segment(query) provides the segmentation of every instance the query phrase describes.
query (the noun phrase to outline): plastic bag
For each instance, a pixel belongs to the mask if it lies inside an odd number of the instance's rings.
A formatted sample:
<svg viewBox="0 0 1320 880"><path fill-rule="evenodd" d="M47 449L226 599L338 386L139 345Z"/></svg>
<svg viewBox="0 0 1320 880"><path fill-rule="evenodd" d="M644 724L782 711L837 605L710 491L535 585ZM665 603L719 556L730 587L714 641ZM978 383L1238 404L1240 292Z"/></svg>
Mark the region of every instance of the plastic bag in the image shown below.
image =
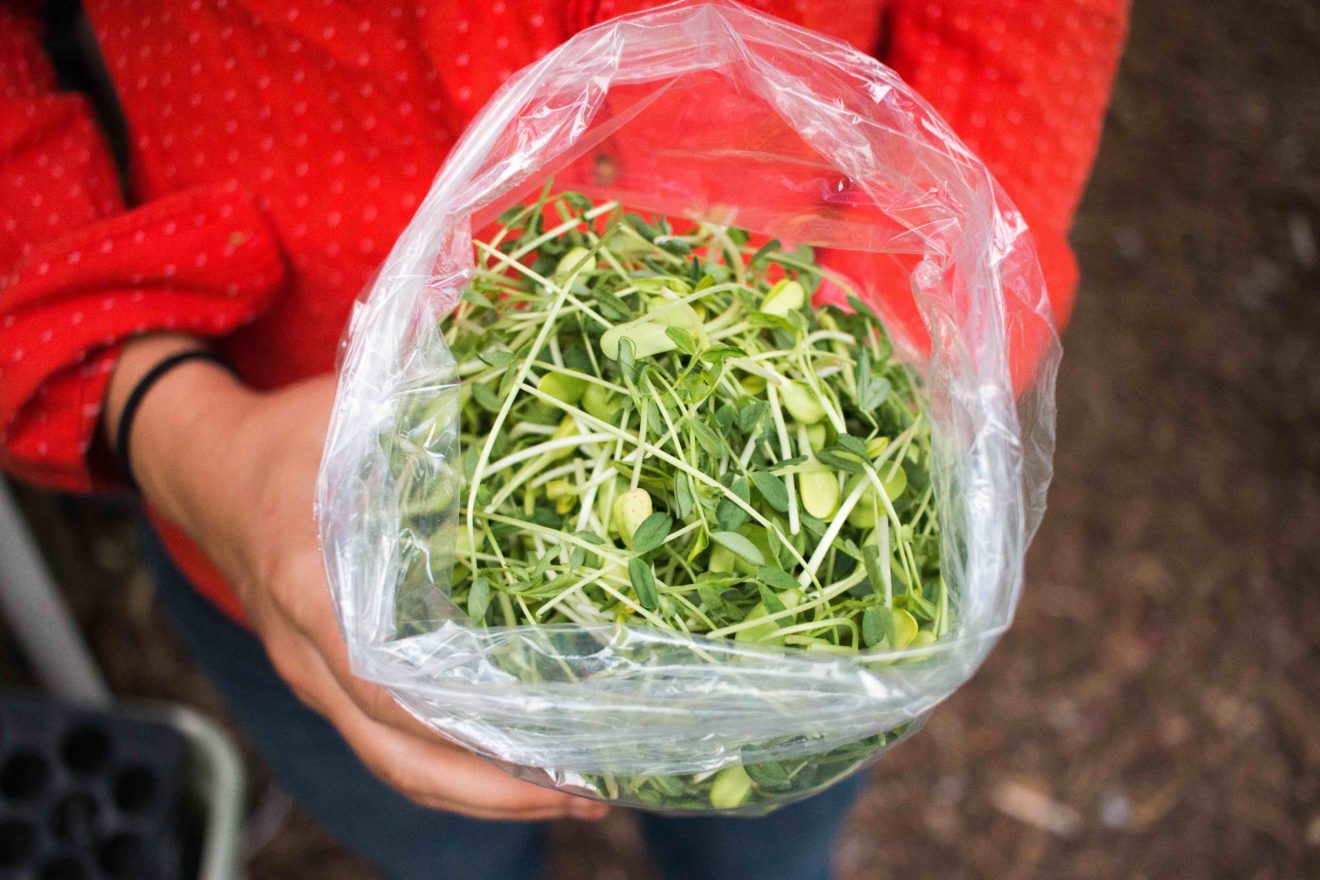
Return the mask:
<svg viewBox="0 0 1320 880"><path fill-rule="evenodd" d="M444 735L530 780L620 802L677 810L710 810L712 804L671 780L710 781L725 767L744 767L755 791L737 804L740 812L763 812L836 782L902 738L973 673L1011 620L1019 594L1025 548L1042 514L1053 445L1053 383L1059 348L1034 250L1022 219L982 165L923 101L883 65L843 44L728 2L673 5L592 27L507 81L460 140L351 321L319 483L318 517L327 570L355 673L387 687L406 708ZM428 584L401 585L399 482L384 444L410 400L430 398L451 428L427 440L426 476L440 492L459 492L456 366L438 331L473 267L473 235L553 179L557 188L617 199L631 208L741 226L784 241L814 245L867 295L924 382L934 426L936 499L942 520L944 571L959 601L953 634L922 648L839 657L631 627L473 627L445 591L451 547L435 547Z"/></svg>

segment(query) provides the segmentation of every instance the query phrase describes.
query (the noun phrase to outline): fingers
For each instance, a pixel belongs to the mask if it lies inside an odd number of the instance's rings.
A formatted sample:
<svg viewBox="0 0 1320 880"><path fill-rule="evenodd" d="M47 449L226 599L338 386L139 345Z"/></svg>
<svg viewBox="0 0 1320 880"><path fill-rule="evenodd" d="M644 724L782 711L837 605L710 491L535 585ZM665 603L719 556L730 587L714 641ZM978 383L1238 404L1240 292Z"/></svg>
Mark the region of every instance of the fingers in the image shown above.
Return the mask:
<svg viewBox="0 0 1320 880"><path fill-rule="evenodd" d="M438 734L402 707L386 689L352 673L346 646L335 615L328 587L325 583L323 570L318 559L292 573L296 583L304 584L295 597L280 597L279 601L287 623L293 626L303 638L312 643L342 688L365 715L373 720L429 741L445 742Z"/></svg>
<svg viewBox="0 0 1320 880"><path fill-rule="evenodd" d="M546 789L518 780L458 746L431 738L423 739L369 718L342 687L312 643L290 631L271 654L283 676L289 668L291 683L306 702L330 720L373 774L421 805L479 818L514 820L541 820L570 816L586 819L601 818L607 810L606 805Z"/></svg>
<svg viewBox="0 0 1320 880"><path fill-rule="evenodd" d="M461 747L448 742L400 706L386 689L353 675L334 610L314 532L309 532L304 552L285 553L262 580L263 601L254 604L251 616L278 671L303 701L329 720L373 774L421 805L480 818L534 820L571 816L586 819L601 818L607 811L606 805L520 781Z"/></svg>

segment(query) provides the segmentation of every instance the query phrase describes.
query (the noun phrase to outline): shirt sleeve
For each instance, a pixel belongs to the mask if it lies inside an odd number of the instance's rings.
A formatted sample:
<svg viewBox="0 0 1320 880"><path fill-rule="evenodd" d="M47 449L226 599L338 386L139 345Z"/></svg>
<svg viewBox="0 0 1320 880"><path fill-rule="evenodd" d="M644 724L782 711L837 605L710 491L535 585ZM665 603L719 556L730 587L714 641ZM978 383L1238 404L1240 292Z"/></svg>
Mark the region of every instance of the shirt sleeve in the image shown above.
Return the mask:
<svg viewBox="0 0 1320 880"><path fill-rule="evenodd" d="M34 3L0 3L0 467L32 483L81 492L110 484L114 477L97 472L89 457L109 377L123 340L135 334L170 329L210 336L226 335L264 310L281 285L286 271L274 231L250 194L235 186L199 187L127 210L118 189L116 172L86 100L78 94L57 92L54 74L42 48Z"/></svg>
<svg viewBox="0 0 1320 880"><path fill-rule="evenodd" d="M984 161L1021 212L1033 234L1057 322L1062 327L1070 312L1079 276L1066 236L1096 153L1117 64L1126 35L1128 0L894 0L887 25L885 61L934 106L966 143Z"/></svg>

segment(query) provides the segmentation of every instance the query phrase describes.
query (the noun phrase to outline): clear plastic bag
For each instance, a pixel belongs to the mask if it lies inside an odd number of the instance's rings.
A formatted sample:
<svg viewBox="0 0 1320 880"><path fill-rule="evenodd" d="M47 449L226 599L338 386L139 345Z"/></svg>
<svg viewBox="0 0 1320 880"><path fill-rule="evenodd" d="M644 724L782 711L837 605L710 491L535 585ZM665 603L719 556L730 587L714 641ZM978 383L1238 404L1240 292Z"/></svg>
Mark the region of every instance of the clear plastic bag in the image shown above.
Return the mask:
<svg viewBox="0 0 1320 880"><path fill-rule="evenodd" d="M666 809L701 810L713 806L668 780L707 782L723 767L745 767L756 789L737 810L761 813L845 777L908 733L973 673L1011 620L1020 590L1025 549L1043 511L1053 446L1053 384L1060 352L1044 287L1026 225L987 171L922 99L885 66L843 44L728 2L674 5L592 27L508 81L457 144L351 321L319 483L318 517L327 570L355 673L387 686L404 706L443 735L537 782L616 801ZM875 305L897 345L923 379L933 422L935 496L943 527L943 570L958 601L954 632L924 647L835 657L633 627L474 627L446 593L450 546L432 544L432 581L401 585L400 475L392 471L386 443L404 408L425 397L451 427L427 438L423 475L441 493L459 494L456 366L437 328L462 292L473 263L473 238L505 209L533 195L552 177L557 188L620 201L631 208L733 225L817 249Z"/></svg>

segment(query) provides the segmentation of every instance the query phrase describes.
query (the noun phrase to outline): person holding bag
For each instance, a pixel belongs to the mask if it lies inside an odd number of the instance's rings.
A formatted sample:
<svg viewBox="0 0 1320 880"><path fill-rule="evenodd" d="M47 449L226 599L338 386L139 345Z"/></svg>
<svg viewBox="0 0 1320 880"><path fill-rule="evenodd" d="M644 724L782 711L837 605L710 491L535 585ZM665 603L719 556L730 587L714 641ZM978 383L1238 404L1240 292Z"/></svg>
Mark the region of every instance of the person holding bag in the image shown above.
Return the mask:
<svg viewBox="0 0 1320 880"><path fill-rule="evenodd" d="M474 114L509 75L585 27L648 4L422 1L371 6L193 0L145 11L91 3L87 11L126 120L130 202L121 195L114 166L85 99L56 90L34 3L0 4L0 274L0 465L17 477L52 488L84 492L129 487L141 493L155 532L147 548L160 597L201 666L289 791L338 837L393 877L533 877L541 871L544 819L603 816L603 805L524 783L432 733L379 687L353 676L332 607L312 516L312 497L334 391L330 370L355 298L418 205L433 172ZM1108 91L1124 34L1125 3L1106 0L1017 3L850 0L840 4L762 2L765 10L878 55L930 101L997 176L1033 230L1057 320L1066 320L1077 276L1065 235L1097 144ZM672 877L826 877L830 843L859 786L855 780L761 819L644 817L645 830Z"/></svg>

